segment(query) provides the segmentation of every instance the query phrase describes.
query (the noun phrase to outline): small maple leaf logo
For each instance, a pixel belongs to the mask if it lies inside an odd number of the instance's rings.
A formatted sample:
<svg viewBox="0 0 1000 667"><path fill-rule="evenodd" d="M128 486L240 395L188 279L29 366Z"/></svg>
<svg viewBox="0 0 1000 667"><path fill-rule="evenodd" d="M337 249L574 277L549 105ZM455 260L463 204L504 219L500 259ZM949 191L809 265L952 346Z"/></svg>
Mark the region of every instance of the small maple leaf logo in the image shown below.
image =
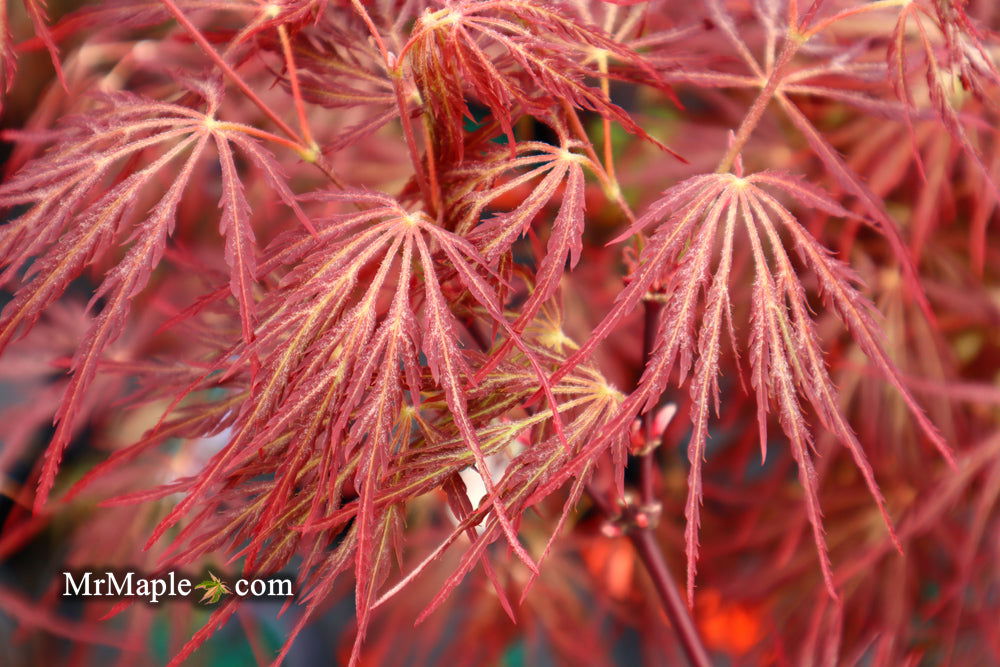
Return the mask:
<svg viewBox="0 0 1000 667"><path fill-rule="evenodd" d="M204 604L214 604L218 602L223 595L231 594L230 588L213 573L209 572L210 579L202 582L195 586L195 589L205 589L205 593L199 601Z"/></svg>

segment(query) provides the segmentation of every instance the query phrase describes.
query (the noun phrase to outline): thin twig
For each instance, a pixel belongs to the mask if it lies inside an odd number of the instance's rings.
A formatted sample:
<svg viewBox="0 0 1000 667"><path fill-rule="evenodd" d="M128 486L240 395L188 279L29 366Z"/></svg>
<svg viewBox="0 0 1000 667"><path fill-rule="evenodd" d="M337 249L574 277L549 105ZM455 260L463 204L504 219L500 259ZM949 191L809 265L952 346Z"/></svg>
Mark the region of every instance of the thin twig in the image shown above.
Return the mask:
<svg viewBox="0 0 1000 667"><path fill-rule="evenodd" d="M676 584L666 565L664 557L651 526L640 527L632 523L627 533L657 592L663 609L669 620L683 651L692 667L711 667L712 663ZM610 521L621 519L614 507L589 480L585 487L588 496L596 509Z"/></svg>
<svg viewBox="0 0 1000 667"><path fill-rule="evenodd" d="M686 605L667 566L662 552L656 540L654 530L658 513L654 482L656 446L652 446L655 411L650 410L643 417L644 449L639 458L640 472L640 503L638 507L626 508L633 516L622 517L601 494L599 490L588 484L587 491L595 505L609 521L617 521L627 534L656 589L665 613L690 664L696 667L710 667L711 662ZM643 366L653 354L659 321L663 306L662 301L650 300L645 302L643 346Z"/></svg>
<svg viewBox="0 0 1000 667"><path fill-rule="evenodd" d="M658 448L653 444L654 438L653 430L655 417L655 410L650 410L643 417L644 450L640 457L640 494L642 506L651 507L655 500L654 480L655 466L655 453ZM665 304L660 300L646 300L644 307L643 365L652 357L661 312Z"/></svg>
<svg viewBox="0 0 1000 667"><path fill-rule="evenodd" d="M711 667L711 661L673 578L668 570L661 550L650 528L638 528L628 534L660 597L664 611L667 615L688 660L695 667Z"/></svg>

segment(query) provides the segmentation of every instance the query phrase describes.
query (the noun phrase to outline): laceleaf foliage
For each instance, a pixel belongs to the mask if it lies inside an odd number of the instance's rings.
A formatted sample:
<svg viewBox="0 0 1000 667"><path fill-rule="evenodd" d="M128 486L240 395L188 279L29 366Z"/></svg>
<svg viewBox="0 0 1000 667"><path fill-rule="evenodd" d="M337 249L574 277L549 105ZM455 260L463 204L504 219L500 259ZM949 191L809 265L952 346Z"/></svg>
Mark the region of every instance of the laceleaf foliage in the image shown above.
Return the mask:
<svg viewBox="0 0 1000 667"><path fill-rule="evenodd" d="M791 655L831 664L874 647L886 662L929 656L987 661L993 650L976 623L997 607L985 595L963 610L967 590L998 575L986 562L983 537L996 521L996 333L996 211L997 17L988 5L956 0L660 3L568 2L130 2L84 7L48 28L41 3L28 2L24 26L0 13L0 83L17 104L19 52L45 48L66 74L9 139L20 143L0 190L0 278L12 295L0 315L0 348L12 366L32 350L55 356L60 377L10 371L35 403L3 437L11 452L0 461L30 465L0 541L0 553L14 553L54 518L99 498L83 526L130 507L144 508L119 564L211 569L247 576L295 573L298 615L266 658L284 659L299 634L351 588L356 622L344 659L393 662L381 618L400 612L436 628L442 643L451 607L462 594L542 628L546 646L568 660L582 658L558 620L570 605L593 605L641 632L647 649L705 664L707 647L758 662ZM208 585L205 596L220 606L173 654L174 663L190 658L246 604ZM104 446L85 460L65 454L82 430ZM145 614L118 604L113 610L141 638ZM930 599L905 582L927 575L945 591ZM957 528L933 530L950 507L973 518ZM73 340L53 347L42 334L65 322ZM674 569L686 560L686 606L664 562ZM661 597L672 633L637 592ZM27 434L53 418L56 430L35 447ZM496 660L503 642L469 648L481 660ZM743 632L721 641L718 624L739 622ZM873 585L866 563L895 573ZM593 599L580 600L576 581L591 581ZM19 609L19 598L0 596L0 608ZM49 618L49 631L79 637ZM652 585L631 571L643 563Z"/></svg>

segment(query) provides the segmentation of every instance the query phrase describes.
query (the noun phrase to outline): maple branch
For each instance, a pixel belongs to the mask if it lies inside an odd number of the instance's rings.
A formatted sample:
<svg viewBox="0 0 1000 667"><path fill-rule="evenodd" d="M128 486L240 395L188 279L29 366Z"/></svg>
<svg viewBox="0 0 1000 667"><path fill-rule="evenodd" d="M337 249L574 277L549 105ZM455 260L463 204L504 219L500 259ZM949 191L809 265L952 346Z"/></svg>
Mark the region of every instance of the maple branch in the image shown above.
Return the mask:
<svg viewBox="0 0 1000 667"><path fill-rule="evenodd" d="M685 604L673 579L666 565L664 557L651 529L647 527L630 531L628 535L650 577L660 597L663 608L690 664L696 667L711 667L712 663Z"/></svg>
<svg viewBox="0 0 1000 667"><path fill-rule="evenodd" d="M655 538L652 524L647 521L634 527L628 534L660 597L665 611L690 663L699 667L712 665L688 610L681 597L675 582L667 569L664 556ZM659 516L654 484L655 468L655 456L659 443L653 444L655 411L651 410L642 415L645 447L640 457L640 512L647 514L655 512ZM644 302L643 366L652 357L660 318L664 305L664 301L651 299Z"/></svg>
<svg viewBox="0 0 1000 667"><path fill-rule="evenodd" d="M664 555L655 537L656 499L653 481L655 465L654 453L657 449L649 445L653 437L654 410L643 415L646 446L639 458L640 472L640 503L638 507L625 505L624 511L617 511L589 481L585 488L594 505L609 521L621 527L632 543L658 594L663 609L690 664L695 667L708 667L712 664L692 618L667 567ZM658 300L646 300L644 313L643 368L652 356L660 316L664 303Z"/></svg>
<svg viewBox="0 0 1000 667"><path fill-rule="evenodd" d="M655 452L657 448L653 443L654 436L653 429L655 417L655 410L649 410L643 416L643 423L644 447L640 457L640 495L642 507L651 507L656 499L654 485ZM664 302L659 300L645 300L644 306L643 357L643 368L652 356L661 312L664 306Z"/></svg>
<svg viewBox="0 0 1000 667"><path fill-rule="evenodd" d="M688 609L682 598L675 582L667 567L665 559L651 526L640 526L634 521L622 522L622 516L590 480L585 485L585 491L596 509L610 522L627 523L626 534L632 543L657 592L664 612L667 616L688 661L694 667L711 667L711 661Z"/></svg>
<svg viewBox="0 0 1000 667"><path fill-rule="evenodd" d="M665 559L655 537L652 524L648 521L648 508L655 500L652 483L652 473L653 459L651 450L642 457L643 490L650 496L649 502L644 497L641 505L632 517L624 517L589 479L584 485L585 491L596 509L610 522L625 526L626 532L657 591L664 611L690 664L694 667L711 667L711 662L692 618L666 565ZM644 343L644 361L651 354L660 313L663 305L660 301L649 301L646 313L646 331ZM485 342L470 322L464 322L465 326L481 346L485 349ZM647 519L634 521L641 516Z"/></svg>

